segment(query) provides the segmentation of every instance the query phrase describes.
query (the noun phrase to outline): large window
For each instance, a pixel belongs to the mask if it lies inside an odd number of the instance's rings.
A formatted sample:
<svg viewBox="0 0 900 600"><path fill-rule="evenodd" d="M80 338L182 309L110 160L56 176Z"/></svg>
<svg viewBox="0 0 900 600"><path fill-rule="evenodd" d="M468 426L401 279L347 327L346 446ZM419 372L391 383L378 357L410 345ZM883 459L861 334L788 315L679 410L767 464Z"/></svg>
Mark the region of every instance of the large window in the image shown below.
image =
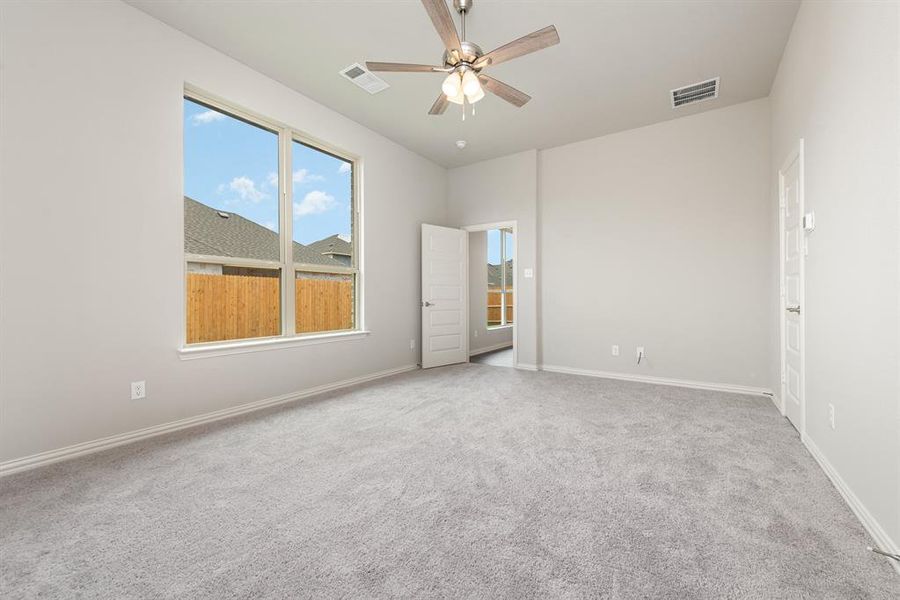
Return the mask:
<svg viewBox="0 0 900 600"><path fill-rule="evenodd" d="M487 327L500 327L514 324L514 298L513 279L514 236L511 229L494 229L487 231L487 261L488 265L487 322Z"/></svg>
<svg viewBox="0 0 900 600"><path fill-rule="evenodd" d="M192 93L184 97L184 241L186 272L186 343L193 344L267 337L304 335L358 329L357 291L359 275L354 231L357 213L353 160L306 142L298 132Z"/></svg>

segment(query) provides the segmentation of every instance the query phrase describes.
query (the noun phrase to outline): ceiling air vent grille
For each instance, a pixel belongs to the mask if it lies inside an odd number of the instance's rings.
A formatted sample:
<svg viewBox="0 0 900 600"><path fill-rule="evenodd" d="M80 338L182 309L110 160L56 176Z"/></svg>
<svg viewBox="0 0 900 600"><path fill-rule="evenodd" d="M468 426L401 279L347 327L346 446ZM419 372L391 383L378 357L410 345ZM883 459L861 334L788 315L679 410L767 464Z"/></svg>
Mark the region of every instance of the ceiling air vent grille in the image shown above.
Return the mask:
<svg viewBox="0 0 900 600"><path fill-rule="evenodd" d="M341 75L366 91L371 94L379 93L390 86L385 81L368 71L360 63L355 63L340 71Z"/></svg>
<svg viewBox="0 0 900 600"><path fill-rule="evenodd" d="M718 97L719 87L719 77L683 87L677 89L671 90L672 107L675 108L688 104L694 103Z"/></svg>

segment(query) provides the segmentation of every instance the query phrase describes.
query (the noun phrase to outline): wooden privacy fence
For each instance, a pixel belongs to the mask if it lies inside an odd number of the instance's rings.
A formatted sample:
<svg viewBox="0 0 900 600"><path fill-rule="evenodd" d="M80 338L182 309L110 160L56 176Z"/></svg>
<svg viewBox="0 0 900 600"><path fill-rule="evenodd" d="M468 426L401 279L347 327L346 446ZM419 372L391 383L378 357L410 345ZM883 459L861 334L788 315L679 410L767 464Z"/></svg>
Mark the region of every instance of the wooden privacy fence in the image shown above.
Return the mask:
<svg viewBox="0 0 900 600"><path fill-rule="evenodd" d="M281 335L280 310L280 279L276 277L187 273L187 343L195 343ZM297 333L351 329L353 325L353 287L351 278L327 279L302 277L295 280L295 319Z"/></svg>
<svg viewBox="0 0 900 600"><path fill-rule="evenodd" d="M297 333L304 333L320 331L344 330L353 328L353 289L351 276L338 279L303 278L295 279L295 320Z"/></svg>
<svg viewBox="0 0 900 600"><path fill-rule="evenodd" d="M501 297L502 292L498 290L489 290L487 301L487 319L489 325L499 325L501 322L501 314L502 310ZM512 291L506 291L506 322L509 324L513 323L514 313L514 295Z"/></svg>

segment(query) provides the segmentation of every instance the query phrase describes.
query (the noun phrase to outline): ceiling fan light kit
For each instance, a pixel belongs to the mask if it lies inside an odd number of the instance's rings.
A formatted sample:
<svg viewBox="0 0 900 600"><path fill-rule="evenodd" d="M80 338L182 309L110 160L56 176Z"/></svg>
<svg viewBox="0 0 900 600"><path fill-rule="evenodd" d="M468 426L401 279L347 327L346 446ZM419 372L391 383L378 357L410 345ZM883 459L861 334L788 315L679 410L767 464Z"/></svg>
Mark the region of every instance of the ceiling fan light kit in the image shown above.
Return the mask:
<svg viewBox="0 0 900 600"><path fill-rule="evenodd" d="M447 74L441 86L441 93L428 112L432 115L443 114L450 103L463 105L463 119L465 119L465 103L473 105L484 98L486 91L496 95L517 107L523 107L532 97L483 73L486 68L560 43L557 29L552 25L517 39L486 54L475 44L466 40L466 14L472 9L474 0L454 0L453 4L460 17L460 36L457 32L452 16L445 0L421 0L423 5L446 49L443 55L443 66L402 63L366 62L369 71L398 72L427 72Z"/></svg>
<svg viewBox="0 0 900 600"><path fill-rule="evenodd" d="M470 94L466 94L466 98L470 104L474 104L479 101L485 97L485 93L483 88L479 85L476 92ZM473 107L473 115L474 113L474 105Z"/></svg>
<svg viewBox="0 0 900 600"><path fill-rule="evenodd" d="M462 73L462 85L464 94L470 99L482 91L481 85L473 69L467 67Z"/></svg>
<svg viewBox="0 0 900 600"><path fill-rule="evenodd" d="M458 96L462 89L462 83L458 73L452 72L447 76L442 85L442 92L449 98Z"/></svg>
<svg viewBox="0 0 900 600"><path fill-rule="evenodd" d="M452 103L460 105L464 104L466 99L464 94L461 89L457 94L453 96L449 96L445 95L446 100Z"/></svg>

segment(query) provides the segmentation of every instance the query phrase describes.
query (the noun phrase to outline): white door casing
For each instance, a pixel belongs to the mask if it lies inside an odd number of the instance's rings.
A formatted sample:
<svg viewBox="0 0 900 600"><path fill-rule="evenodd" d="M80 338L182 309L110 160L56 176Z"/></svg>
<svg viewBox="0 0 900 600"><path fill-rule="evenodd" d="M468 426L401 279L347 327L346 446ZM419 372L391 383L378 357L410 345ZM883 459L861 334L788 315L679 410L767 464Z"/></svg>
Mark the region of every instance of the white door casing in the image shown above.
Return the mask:
<svg viewBox="0 0 900 600"><path fill-rule="evenodd" d="M468 361L468 289L468 234L464 230L423 224L421 248L422 258L422 299L421 304L422 326L422 368L428 368Z"/></svg>
<svg viewBox="0 0 900 600"><path fill-rule="evenodd" d="M779 173L781 264L781 326L782 358L781 381L782 405L785 415L803 437L805 433L805 422L804 313L804 266L806 251L806 240L803 225L803 146L801 141L797 149L788 157Z"/></svg>

